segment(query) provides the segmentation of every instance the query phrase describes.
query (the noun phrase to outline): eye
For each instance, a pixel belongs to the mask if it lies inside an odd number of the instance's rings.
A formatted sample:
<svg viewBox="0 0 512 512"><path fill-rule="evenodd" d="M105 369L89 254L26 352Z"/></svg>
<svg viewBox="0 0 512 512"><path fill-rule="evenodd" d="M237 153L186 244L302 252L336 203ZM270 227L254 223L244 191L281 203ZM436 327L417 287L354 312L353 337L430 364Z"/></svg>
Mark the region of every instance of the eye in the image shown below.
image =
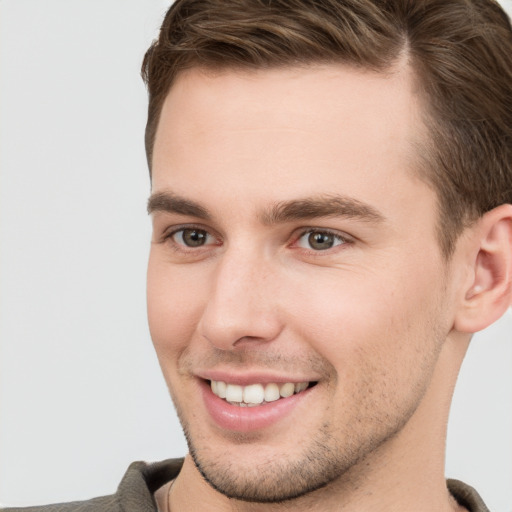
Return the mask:
<svg viewBox="0 0 512 512"><path fill-rule="evenodd" d="M316 251L324 251L343 244L347 242L342 236L328 231L315 230L311 230L302 234L297 241L297 245L302 248L309 249Z"/></svg>
<svg viewBox="0 0 512 512"><path fill-rule="evenodd" d="M213 236L209 234L206 230L195 228L183 228L172 233L171 237L173 241L180 245L185 246L190 248L194 248L199 247L210 244L215 240Z"/></svg>

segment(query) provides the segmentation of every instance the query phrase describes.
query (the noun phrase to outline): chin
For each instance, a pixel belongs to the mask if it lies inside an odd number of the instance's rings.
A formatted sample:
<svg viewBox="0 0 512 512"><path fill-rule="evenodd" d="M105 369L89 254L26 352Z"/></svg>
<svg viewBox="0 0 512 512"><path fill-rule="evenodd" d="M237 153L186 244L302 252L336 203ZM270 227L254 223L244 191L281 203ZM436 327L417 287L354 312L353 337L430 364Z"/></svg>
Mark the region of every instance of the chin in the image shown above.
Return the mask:
<svg viewBox="0 0 512 512"><path fill-rule="evenodd" d="M295 448L300 447L300 451L292 454L287 447L278 452L272 451L268 445L258 446L258 442L249 443L239 439L237 444L233 443L232 449L212 444L212 435L192 436L188 428L183 426L191 457L197 469L207 483L214 489L229 498L253 503L279 503L297 499L338 482L354 480L353 470L369 452L374 450L376 446L357 447L357 441L341 448L326 426L318 430L308 442L295 443Z"/></svg>

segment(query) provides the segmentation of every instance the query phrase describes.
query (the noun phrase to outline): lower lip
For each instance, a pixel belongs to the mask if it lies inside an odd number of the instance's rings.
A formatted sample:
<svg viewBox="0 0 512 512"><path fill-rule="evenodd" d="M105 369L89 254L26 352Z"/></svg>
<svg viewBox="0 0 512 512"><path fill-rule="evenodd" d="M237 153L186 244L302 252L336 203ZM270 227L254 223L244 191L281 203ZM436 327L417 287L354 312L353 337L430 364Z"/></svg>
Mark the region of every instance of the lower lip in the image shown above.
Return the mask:
<svg viewBox="0 0 512 512"><path fill-rule="evenodd" d="M201 384L203 399L207 410L216 424L223 429L240 432L249 432L265 428L275 424L290 414L294 408L302 402L313 388L309 388L302 392L298 393L286 398L282 398L275 401L258 406L250 407L242 407L231 404L215 395L207 382L202 381Z"/></svg>

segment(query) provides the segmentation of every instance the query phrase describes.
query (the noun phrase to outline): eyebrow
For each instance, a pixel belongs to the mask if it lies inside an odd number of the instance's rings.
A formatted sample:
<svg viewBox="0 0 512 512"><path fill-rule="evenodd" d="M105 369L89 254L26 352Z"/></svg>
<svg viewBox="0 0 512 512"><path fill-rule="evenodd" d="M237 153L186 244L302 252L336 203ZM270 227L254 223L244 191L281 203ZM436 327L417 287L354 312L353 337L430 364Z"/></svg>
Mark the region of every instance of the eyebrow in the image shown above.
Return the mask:
<svg viewBox="0 0 512 512"><path fill-rule="evenodd" d="M195 202L184 198L169 192L158 192L151 195L148 200L147 209L149 215L157 211L160 211L196 217L205 220L211 220L211 215L207 209Z"/></svg>
<svg viewBox="0 0 512 512"><path fill-rule="evenodd" d="M264 212L261 216L262 222L268 225L298 220L304 220L325 217L344 217L377 224L382 223L387 219L377 210L373 207L356 199L339 195L321 196L280 202L274 205L268 212Z"/></svg>
<svg viewBox="0 0 512 512"><path fill-rule="evenodd" d="M325 196L311 197L279 202L273 205L270 209L260 212L259 219L264 225L272 225L294 221L312 219L324 217L344 217L377 224L382 223L387 219L373 207L356 199L340 195L327 195ZM191 216L205 220L212 220L212 215L206 208L195 202L167 191L153 193L148 200L147 210L149 214L159 211Z"/></svg>

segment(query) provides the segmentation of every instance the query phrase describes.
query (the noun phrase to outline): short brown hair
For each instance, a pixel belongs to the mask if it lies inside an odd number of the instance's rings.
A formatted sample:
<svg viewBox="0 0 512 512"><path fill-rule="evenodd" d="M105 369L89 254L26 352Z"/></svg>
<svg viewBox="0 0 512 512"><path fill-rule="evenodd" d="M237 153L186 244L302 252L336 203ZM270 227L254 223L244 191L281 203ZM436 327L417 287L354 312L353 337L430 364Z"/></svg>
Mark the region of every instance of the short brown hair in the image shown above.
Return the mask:
<svg viewBox="0 0 512 512"><path fill-rule="evenodd" d="M259 68L341 62L378 71L389 69L405 51L427 103L425 122L431 136L421 152L424 162L424 178L437 192L439 207L439 241L445 257L451 254L458 236L466 225L498 205L512 202L512 30L509 18L494 0L176 0L165 16L158 38L146 52L141 72L148 88L149 103L145 142L150 169L155 136L163 103L178 72L192 67L219 68Z"/></svg>

